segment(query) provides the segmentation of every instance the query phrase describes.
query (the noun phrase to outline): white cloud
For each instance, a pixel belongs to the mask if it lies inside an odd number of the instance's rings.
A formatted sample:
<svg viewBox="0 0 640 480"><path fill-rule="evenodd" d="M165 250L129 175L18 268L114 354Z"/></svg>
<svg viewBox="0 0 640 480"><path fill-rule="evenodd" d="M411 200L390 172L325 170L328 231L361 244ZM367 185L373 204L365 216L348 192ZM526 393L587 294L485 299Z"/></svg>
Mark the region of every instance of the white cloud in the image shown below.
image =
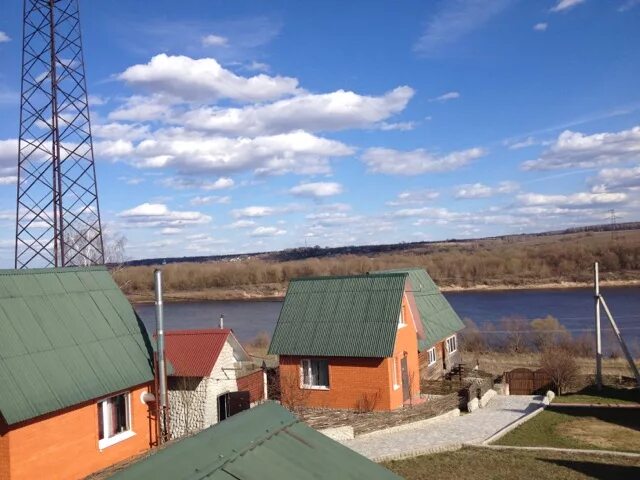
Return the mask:
<svg viewBox="0 0 640 480"><path fill-rule="evenodd" d="M133 86L141 86L152 90L153 92L177 97L187 101L212 100L225 98L241 101L264 101L298 93L298 79L278 76L274 77L261 74L249 78L240 76L224 68L213 58L194 59L186 56L170 56L163 53L151 58L150 63L131 66L117 77Z"/></svg>
<svg viewBox="0 0 640 480"><path fill-rule="evenodd" d="M92 125L92 133L94 138L102 138L112 140L132 141L141 139L149 135L150 127L147 125L112 122L104 124L97 123Z"/></svg>
<svg viewBox="0 0 640 480"><path fill-rule="evenodd" d="M5 140L0 140L0 185L13 185L17 182L16 171L17 173L18 150L18 139L7 139Z"/></svg>
<svg viewBox="0 0 640 480"><path fill-rule="evenodd" d="M266 237L277 236L286 234L286 230L280 229L276 227L270 227L260 226L251 232L251 237Z"/></svg>
<svg viewBox="0 0 640 480"><path fill-rule="evenodd" d="M415 51L426 56L433 56L441 53L445 47L452 44L481 27L511 4L512 0L451 0L442 3L443 7L428 21L424 32L414 46Z"/></svg>
<svg viewBox="0 0 640 480"><path fill-rule="evenodd" d="M197 189L209 191L231 188L235 183L233 179L226 177L221 177L213 181L196 177L170 177L159 180L159 182L157 182L166 187L178 190L192 190Z"/></svg>
<svg viewBox="0 0 640 480"><path fill-rule="evenodd" d="M552 12L557 12L566 11L579 5L585 2L587 0L558 0L556 5L549 10Z"/></svg>
<svg viewBox="0 0 640 480"><path fill-rule="evenodd" d="M238 229L255 227L257 225L255 221L251 220L239 220L234 222L229 225L230 228Z"/></svg>
<svg viewBox="0 0 640 480"><path fill-rule="evenodd" d="M160 233L163 235L174 235L182 233L183 231L182 229L173 227L167 227L162 229Z"/></svg>
<svg viewBox="0 0 640 480"><path fill-rule="evenodd" d="M93 143L97 158L106 157L117 159L127 158L134 153L134 146L130 141L124 140L104 140L100 141L96 141Z"/></svg>
<svg viewBox="0 0 640 480"><path fill-rule="evenodd" d="M526 170L541 170L563 168L573 168L578 167L587 168L613 164L630 161L638 161L640 157L640 125L630 129L613 133L607 132L588 135L568 130L562 132L554 143L537 159L524 162L522 167Z"/></svg>
<svg viewBox="0 0 640 480"><path fill-rule="evenodd" d="M228 38L218 35L210 34L202 37L201 41L203 46L223 47L228 45Z"/></svg>
<svg viewBox="0 0 640 480"><path fill-rule="evenodd" d="M0 43L9 42L11 39L4 31L0 31Z"/></svg>
<svg viewBox="0 0 640 480"><path fill-rule="evenodd" d="M548 23L542 22L538 23L536 23L533 27L534 30L537 31L546 31L548 27Z"/></svg>
<svg viewBox="0 0 640 480"><path fill-rule="evenodd" d="M504 181L493 187L480 183L469 184L457 186L454 194L457 199L469 199L486 198L500 194L505 194L512 193L518 190L519 186L516 182L508 181Z"/></svg>
<svg viewBox="0 0 640 480"><path fill-rule="evenodd" d="M0 176L0 186L3 185L15 185L17 181L17 176Z"/></svg>
<svg viewBox="0 0 640 480"><path fill-rule="evenodd" d="M139 122L168 119L171 113L173 105L180 101L176 98L159 94L154 94L149 96L135 95L129 97L119 106L107 115L110 120Z"/></svg>
<svg viewBox="0 0 640 480"><path fill-rule="evenodd" d="M624 189L628 188L632 189L636 189L640 187L640 166L629 168L612 168L602 169L594 180L597 184L597 188L599 187L606 190L615 189Z"/></svg>
<svg viewBox="0 0 640 480"><path fill-rule="evenodd" d="M370 148L365 151L361 158L371 172L398 175L417 175L425 173L442 172L454 170L468 164L473 160L486 155L486 150L477 147L442 155L437 155L422 149L410 151L402 151L385 148Z"/></svg>
<svg viewBox="0 0 640 480"><path fill-rule="evenodd" d="M118 213L117 216L127 222L128 225L136 227L182 227L192 225L205 224L211 222L211 217L195 211L171 211L165 204L153 203L144 203L133 208Z"/></svg>
<svg viewBox="0 0 640 480"><path fill-rule="evenodd" d="M142 183L144 183L145 179L140 177L133 177L121 176L123 177L118 177L118 180L123 182L127 184L128 185L138 185Z"/></svg>
<svg viewBox="0 0 640 480"><path fill-rule="evenodd" d="M247 70L254 71L268 72L272 69L271 68L268 64L263 62L259 62L254 60L249 64L244 66Z"/></svg>
<svg viewBox="0 0 640 480"><path fill-rule="evenodd" d="M522 206L544 206L542 207L552 206L560 208L574 209L609 206L614 205L621 204L627 201L628 197L626 193L603 193L582 192L566 195L554 195L531 193L526 193L516 196Z"/></svg>
<svg viewBox="0 0 640 480"><path fill-rule="evenodd" d="M409 122L393 122L395 123L382 122L374 126L383 131L409 131L414 129L416 125L416 122L407 121Z"/></svg>
<svg viewBox="0 0 640 480"><path fill-rule="evenodd" d="M352 128L360 128L376 124L403 110L414 94L414 90L407 86L401 86L378 97L360 95L350 91L340 90L325 94L303 94L264 105L254 105L237 108L204 107L190 110L174 120L190 128L216 133L238 135L257 135L281 133L303 130L310 132L342 130Z"/></svg>
<svg viewBox="0 0 640 480"><path fill-rule="evenodd" d="M429 99L430 102L445 102L451 100L460 98L460 93L456 91L450 91L436 97Z"/></svg>
<svg viewBox="0 0 640 480"><path fill-rule="evenodd" d="M416 205L420 204L437 199L440 195L439 192L431 190L423 190L419 191L406 191L402 192L397 195L396 199L386 202L387 206L393 206Z"/></svg>
<svg viewBox="0 0 640 480"><path fill-rule="evenodd" d="M504 145L507 145L509 149L515 150L525 148L531 146L538 145L538 141L534 137L530 136L524 139L516 141L506 141Z"/></svg>
<svg viewBox="0 0 640 480"><path fill-rule="evenodd" d="M218 204L229 204L231 200L231 196L196 196L190 200L190 204L197 206L203 205Z"/></svg>
<svg viewBox="0 0 640 480"><path fill-rule="evenodd" d="M306 197L312 197L316 198L333 196L343 193L343 187L340 183L334 182L312 182L310 183L302 183L290 189L289 192L294 195Z"/></svg>
<svg viewBox="0 0 640 480"><path fill-rule="evenodd" d="M284 134L251 138L238 138L214 137L185 131L182 135L171 136L159 131L153 136L138 143L126 160L137 167L158 169L163 168L175 168L181 173L200 173L207 172L219 174L251 170L259 174L281 174L285 173L310 174L326 173L330 171L329 158L346 156L353 153L353 149L337 141L323 138L301 131ZM102 154L108 157L108 151Z"/></svg>
<svg viewBox="0 0 640 480"><path fill-rule="evenodd" d="M278 211L273 207L263 206L251 206L232 210L232 215L237 218L256 218L269 216L274 214Z"/></svg>

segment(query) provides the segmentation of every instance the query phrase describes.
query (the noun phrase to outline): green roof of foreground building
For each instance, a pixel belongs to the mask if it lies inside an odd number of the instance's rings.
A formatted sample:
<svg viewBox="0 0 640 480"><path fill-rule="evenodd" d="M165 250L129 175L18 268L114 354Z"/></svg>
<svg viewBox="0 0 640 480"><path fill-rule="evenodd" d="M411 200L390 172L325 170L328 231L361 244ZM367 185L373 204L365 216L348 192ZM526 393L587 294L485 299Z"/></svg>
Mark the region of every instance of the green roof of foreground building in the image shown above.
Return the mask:
<svg viewBox="0 0 640 480"><path fill-rule="evenodd" d="M155 452L148 457L108 478L116 480L141 480L163 478L175 480L201 478L216 480L276 480L365 479L369 480L400 479L396 475L344 446L307 426L282 407L274 403L267 403L236 415L191 437L176 441Z"/></svg>
<svg viewBox="0 0 640 480"><path fill-rule="evenodd" d="M105 267L19 270L0 270L0 413L9 425L27 420L139 385L153 380L153 351L145 328Z"/></svg>
<svg viewBox="0 0 640 480"><path fill-rule="evenodd" d="M408 273L401 272L394 274L374 274L353 276L304 278L291 280L269 349L269 354L385 358L393 354L402 299Z"/></svg>
<svg viewBox="0 0 640 480"><path fill-rule="evenodd" d="M421 268L409 268L383 271L374 273L396 275L400 273L408 274L409 284L408 291L413 294L424 329L424 338L418 338L420 351L430 348L436 343L464 328L464 324L441 292L438 287L425 270Z"/></svg>

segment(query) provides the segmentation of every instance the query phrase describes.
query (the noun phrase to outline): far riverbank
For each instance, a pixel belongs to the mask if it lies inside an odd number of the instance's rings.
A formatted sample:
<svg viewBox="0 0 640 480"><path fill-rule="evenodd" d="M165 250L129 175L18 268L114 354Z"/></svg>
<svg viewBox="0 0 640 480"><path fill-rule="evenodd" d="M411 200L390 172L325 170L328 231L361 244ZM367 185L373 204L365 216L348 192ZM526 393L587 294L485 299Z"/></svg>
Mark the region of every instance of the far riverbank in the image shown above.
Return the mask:
<svg viewBox="0 0 640 480"><path fill-rule="evenodd" d="M167 302L230 301L282 301L286 293L286 286L278 284L253 285L249 288L212 288L204 290L180 291L165 291L163 300ZM452 285L440 287L442 292L471 292L494 291L533 290L562 290L588 288L592 288L593 284L585 282L559 282L555 283L537 283L518 285L476 285L467 287ZM151 291L126 293L130 302L141 304L154 302L154 293ZM631 279L627 280L618 280L600 281L601 288L614 287L627 287L640 286L640 279Z"/></svg>

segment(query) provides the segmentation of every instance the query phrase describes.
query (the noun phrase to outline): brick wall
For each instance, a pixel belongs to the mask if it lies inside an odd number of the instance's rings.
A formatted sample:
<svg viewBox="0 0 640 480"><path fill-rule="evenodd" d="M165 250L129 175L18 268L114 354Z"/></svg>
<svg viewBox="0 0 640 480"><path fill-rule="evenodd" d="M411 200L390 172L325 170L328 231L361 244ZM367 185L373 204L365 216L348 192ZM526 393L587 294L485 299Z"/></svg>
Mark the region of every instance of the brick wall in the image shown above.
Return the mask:
<svg viewBox="0 0 640 480"><path fill-rule="evenodd" d="M98 408L96 402L89 403L44 417L37 420L12 427L8 434L10 441L10 480L18 480L40 478L73 479L82 478L90 474L148 450L153 439L153 425L149 419L148 407L140 399L141 393L149 391L150 385L131 390L131 419L134 436L100 451L98 447Z"/></svg>
<svg viewBox="0 0 640 480"><path fill-rule="evenodd" d="M245 376L237 378L237 385L238 391L249 391L250 395L250 401L252 404L264 399L264 388L263 371L260 369Z"/></svg>
<svg viewBox="0 0 640 480"><path fill-rule="evenodd" d="M0 413L0 480L9 480L9 443L8 428Z"/></svg>

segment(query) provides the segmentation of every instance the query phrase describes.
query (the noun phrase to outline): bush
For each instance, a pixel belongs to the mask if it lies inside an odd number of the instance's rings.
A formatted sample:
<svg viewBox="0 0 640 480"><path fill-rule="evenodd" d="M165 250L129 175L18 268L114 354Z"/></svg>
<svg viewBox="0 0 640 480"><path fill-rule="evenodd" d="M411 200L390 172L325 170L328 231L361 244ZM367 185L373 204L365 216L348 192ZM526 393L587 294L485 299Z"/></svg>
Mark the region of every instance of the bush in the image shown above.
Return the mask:
<svg viewBox="0 0 640 480"><path fill-rule="evenodd" d="M541 354L541 362L542 368L550 377L557 394L561 395L567 391L567 389L574 385L578 379L579 375L579 368L573 353L567 349L556 346L545 348Z"/></svg>

